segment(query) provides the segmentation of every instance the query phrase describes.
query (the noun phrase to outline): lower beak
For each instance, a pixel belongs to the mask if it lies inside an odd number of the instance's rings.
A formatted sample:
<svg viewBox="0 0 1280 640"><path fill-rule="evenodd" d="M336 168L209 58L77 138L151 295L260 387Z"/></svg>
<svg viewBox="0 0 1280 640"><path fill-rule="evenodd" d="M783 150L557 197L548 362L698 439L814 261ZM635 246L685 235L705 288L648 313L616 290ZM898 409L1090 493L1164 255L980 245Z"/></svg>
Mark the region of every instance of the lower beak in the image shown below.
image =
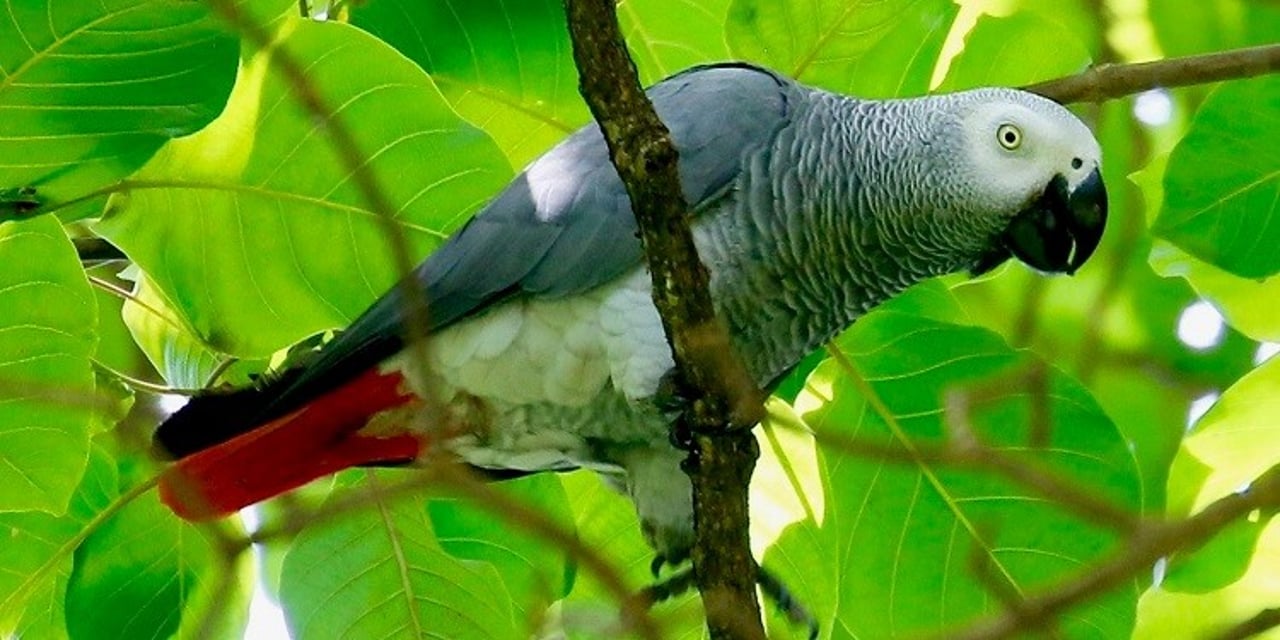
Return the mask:
<svg viewBox="0 0 1280 640"><path fill-rule="evenodd" d="M1003 243L1010 253L1029 266L1044 272L1072 274L1082 266L1096 250L1104 231L1107 212L1107 193L1099 171L1095 169L1069 193L1066 179L1060 175L1055 176L1046 187L1045 191L1025 209L1016 215L1002 235Z"/></svg>

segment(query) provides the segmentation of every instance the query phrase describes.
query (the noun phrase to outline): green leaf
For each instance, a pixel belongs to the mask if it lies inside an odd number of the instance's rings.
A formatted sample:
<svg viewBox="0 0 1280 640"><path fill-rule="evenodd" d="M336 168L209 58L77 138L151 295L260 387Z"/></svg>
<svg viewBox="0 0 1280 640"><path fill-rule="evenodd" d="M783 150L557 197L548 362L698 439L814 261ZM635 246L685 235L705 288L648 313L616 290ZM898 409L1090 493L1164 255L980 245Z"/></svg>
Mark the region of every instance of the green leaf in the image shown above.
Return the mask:
<svg viewBox="0 0 1280 640"><path fill-rule="evenodd" d="M0 635L36 638L57 638L67 636L64 605L67 583L73 567L73 553L84 526L118 496L118 479L114 462L98 447L90 452L88 466L65 514L57 516L37 511L0 513L0 531L6 531L7 542L0 546Z"/></svg>
<svg viewBox="0 0 1280 640"><path fill-rule="evenodd" d="M1239 277L1203 261L1166 242L1155 241L1149 255L1151 268L1164 277L1183 277L1202 298L1212 303L1233 328L1258 341L1280 341L1280 316L1267 301L1280 299L1280 278L1271 277L1263 280L1252 280Z"/></svg>
<svg viewBox="0 0 1280 640"><path fill-rule="evenodd" d="M0 13L0 129L5 154L0 161L0 187L36 187L41 203L56 205L98 189L136 169L169 138L193 132L211 121L223 106L235 74L238 40L212 16L207 4L174 0L107 0L103 2L48 1L7 3L8 11ZM81 207L73 213L89 214L93 209Z"/></svg>
<svg viewBox="0 0 1280 640"><path fill-rule="evenodd" d="M88 461L90 424L95 412L94 378L90 358L95 346L96 303L71 243L57 221L50 217L21 222L0 223L0 332L0 512L33 509L63 513Z"/></svg>
<svg viewBox="0 0 1280 640"><path fill-rule="evenodd" d="M447 637L460 639L517 637L518 629L506 591L494 588L503 578L487 563L456 559L435 542L432 524L420 495L391 500L375 495L363 507L330 519L312 521L302 530L285 559L281 578L280 595L293 637L302 640L333 638Z"/></svg>
<svg viewBox="0 0 1280 640"><path fill-rule="evenodd" d="M862 88L877 94L894 95L912 86L912 92L922 84L926 87L933 70L938 52L956 12L955 4L946 0L854 0L846 3L830 0L796 3L767 0L734 0L730 6L726 37L735 56L767 64L790 76L834 90L847 91ZM889 36L898 40L887 42Z"/></svg>
<svg viewBox="0 0 1280 640"><path fill-rule="evenodd" d="M965 47L953 60L939 91L951 91L983 86L1020 86L1082 71L1091 60L1091 56L1078 36L1059 23L1048 20L1034 13L1024 12L1001 18L983 15L965 38Z"/></svg>
<svg viewBox="0 0 1280 640"><path fill-rule="evenodd" d="M456 558L484 562L495 568L505 588L504 599L512 603L517 619L527 620L539 616L550 603L563 597L572 586L572 575L566 564L564 552L522 530L519 524L479 508L462 498L434 498L427 501L427 510L438 542L442 549ZM572 517L564 489L554 476L546 473L499 484L504 493L567 527L572 527Z"/></svg>
<svg viewBox="0 0 1280 640"><path fill-rule="evenodd" d="M197 632L212 637L233 637L241 634L247 617L250 585L245 570L250 554L242 553L233 557L239 562L230 562L225 538L209 527L197 527L179 520L149 494L133 501L97 528L75 552L75 567L68 584L65 604L68 630L75 639L166 638L183 630L188 637ZM244 536L243 531L227 532L223 535Z"/></svg>
<svg viewBox="0 0 1280 640"><path fill-rule="evenodd" d="M1228 628L1256 615L1261 611L1273 608L1280 599L1280 584L1276 579L1276 567L1280 565L1280 520L1272 520L1265 528L1258 540L1256 553L1242 577L1226 587L1204 593L1178 592L1156 586L1144 593L1139 602L1137 624L1132 636L1133 640L1166 640L1170 638L1216 638ZM1275 629L1254 637L1271 640L1276 637Z"/></svg>
<svg viewBox="0 0 1280 640"><path fill-rule="evenodd" d="M1272 358L1247 374L1225 391L1209 411L1197 422L1191 435L1185 438L1178 459L1191 455L1200 464L1207 465L1213 471L1203 480L1190 508L1191 512L1197 511L1210 502L1239 490L1277 462L1276 452L1280 450L1280 424L1273 418L1280 413L1280 368L1280 358ZM1175 460L1175 473L1179 468L1179 460ZM1180 480L1171 477L1171 484Z"/></svg>
<svg viewBox="0 0 1280 640"><path fill-rule="evenodd" d="M731 0L680 0L676 3L666 0L628 0L617 5L619 23L639 72L642 83L647 85L695 65L734 59L726 40L726 22Z"/></svg>
<svg viewBox="0 0 1280 640"><path fill-rule="evenodd" d="M1164 178L1164 205L1152 228L1152 232L1204 261L1245 278L1263 278L1280 272L1280 255L1273 250L1280 240L1280 132L1280 77L1266 76L1256 79L1226 83L1212 93L1201 107L1185 137L1172 152Z"/></svg>
<svg viewBox="0 0 1280 640"><path fill-rule="evenodd" d="M557 0L525 0L514 3L497 0L483 0L461 3L447 1L381 0L353 7L352 23L383 39L427 71L458 113L487 132L499 144L514 166L523 166L590 118L578 91L577 73L573 63L563 4Z"/></svg>
<svg viewBox="0 0 1280 640"><path fill-rule="evenodd" d="M1180 277L1185 279L1200 297L1212 303L1223 315L1232 327L1258 341L1280 341L1280 316L1273 312L1270 305L1258 302L1280 298L1280 279L1270 278L1261 281L1239 277L1196 258L1168 242L1157 240L1152 245L1148 259L1151 269L1165 278ZM1169 154L1161 154L1151 159L1147 166L1131 175L1130 180L1141 188L1149 218L1154 219L1162 209L1164 198L1163 178L1167 169Z"/></svg>
<svg viewBox="0 0 1280 640"><path fill-rule="evenodd" d="M1044 589L1109 553L1117 544L1116 534L1008 481L979 471L938 466L922 459L911 465L851 456L825 446L819 451L827 498L825 522L806 521L792 529L766 558L797 591L801 602L814 602L820 620L832 620L842 634L867 637L909 636L1004 610L971 571L975 559L987 565L1000 586L1026 595ZM891 443L942 444L947 436L941 419L945 392L981 387L996 396L973 402L972 427L990 445L1026 464L1049 470L1125 509L1141 510L1141 489L1134 461L1119 433L1081 386L1060 373L1050 371L1047 401L1051 429L1046 447L1029 446L1031 418L1029 392L1017 382L1034 360L987 331L891 312L875 312L861 319L839 342L894 419L887 425L836 361L828 361L815 372L796 405L811 408L805 419L821 434L831 438L855 438ZM1124 637L1130 628L1137 590L1125 588L1063 621L1066 637Z"/></svg>
<svg viewBox="0 0 1280 640"><path fill-rule="evenodd" d="M413 259L419 259L510 179L510 167L488 137L459 119L422 71L379 40L345 24L292 20L285 23L277 46L299 59L315 61L308 83L329 110L328 119L347 125L364 157L359 160L372 174L395 213L399 237L390 239L333 147L326 130L298 105L269 52L257 54L245 63L225 114L198 135L172 142L128 182L129 191L113 198L98 230L133 258L203 344L239 357L263 357L308 335L348 324L399 277L389 242L402 239Z"/></svg>
<svg viewBox="0 0 1280 640"><path fill-rule="evenodd" d="M1239 580L1246 573L1260 537L1271 518L1244 519L1229 523L1200 548L1178 553L1169 558L1165 578L1161 585L1162 590L1177 592L1204 593L1223 588Z"/></svg>
<svg viewBox="0 0 1280 640"><path fill-rule="evenodd" d="M1148 0L1148 14L1164 53L1169 56L1201 54L1232 48L1274 43L1280 30L1280 9L1272 4L1250 0L1202 0L1195 2L1180 0Z"/></svg>
<svg viewBox="0 0 1280 640"><path fill-rule="evenodd" d="M947 0L936 2L918 2L906 16L891 26L886 34L862 56L858 58L846 75L825 77L815 72L806 79L829 89L864 98L886 98L923 95L928 92L938 58L959 11L959 6Z"/></svg>

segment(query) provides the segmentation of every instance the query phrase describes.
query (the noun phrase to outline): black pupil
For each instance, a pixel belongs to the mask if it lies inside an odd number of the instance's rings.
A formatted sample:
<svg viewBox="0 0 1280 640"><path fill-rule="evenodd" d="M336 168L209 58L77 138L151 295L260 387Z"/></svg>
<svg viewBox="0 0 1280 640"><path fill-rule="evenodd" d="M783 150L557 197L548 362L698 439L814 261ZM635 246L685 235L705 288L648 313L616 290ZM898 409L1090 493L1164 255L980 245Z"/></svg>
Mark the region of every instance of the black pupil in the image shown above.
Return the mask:
<svg viewBox="0 0 1280 640"><path fill-rule="evenodd" d="M1017 139L1016 135L1012 130L1007 130L1004 136L1006 143L1011 144L1015 143Z"/></svg>

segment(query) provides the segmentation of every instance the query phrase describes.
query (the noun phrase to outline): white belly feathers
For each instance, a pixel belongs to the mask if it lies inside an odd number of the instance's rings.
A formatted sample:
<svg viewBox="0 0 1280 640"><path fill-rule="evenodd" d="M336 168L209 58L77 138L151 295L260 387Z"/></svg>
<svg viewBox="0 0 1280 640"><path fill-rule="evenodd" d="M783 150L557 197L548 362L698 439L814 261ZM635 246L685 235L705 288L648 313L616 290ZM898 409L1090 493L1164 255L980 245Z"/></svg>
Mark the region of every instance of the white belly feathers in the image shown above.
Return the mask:
<svg viewBox="0 0 1280 640"><path fill-rule="evenodd" d="M450 447L470 462L483 466L533 470L574 466L596 466L589 438L622 444L666 442L667 421L644 401L655 393L662 377L674 364L650 295L648 273L639 269L596 290L562 299L515 299L430 336L427 351L426 380L399 355L383 366L402 371L415 395L430 397L454 414ZM429 430L441 428L438 417L417 426Z"/></svg>

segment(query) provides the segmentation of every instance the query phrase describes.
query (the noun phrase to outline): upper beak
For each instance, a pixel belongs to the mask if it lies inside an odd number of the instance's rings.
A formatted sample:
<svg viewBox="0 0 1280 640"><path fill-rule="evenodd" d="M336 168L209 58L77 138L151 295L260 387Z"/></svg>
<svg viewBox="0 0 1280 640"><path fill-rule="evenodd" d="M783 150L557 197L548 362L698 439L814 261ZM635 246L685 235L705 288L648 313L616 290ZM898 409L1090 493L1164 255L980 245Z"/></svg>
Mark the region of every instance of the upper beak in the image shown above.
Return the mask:
<svg viewBox="0 0 1280 640"><path fill-rule="evenodd" d="M1003 243L1013 255L1031 267L1044 272L1072 274L1084 264L1094 252L1100 242L1105 226L1107 211L1107 195L1099 170L1095 168L1075 189L1069 192L1066 179L1061 175L1055 176L1047 186L1044 192L1025 209L1016 215L1002 236Z"/></svg>

